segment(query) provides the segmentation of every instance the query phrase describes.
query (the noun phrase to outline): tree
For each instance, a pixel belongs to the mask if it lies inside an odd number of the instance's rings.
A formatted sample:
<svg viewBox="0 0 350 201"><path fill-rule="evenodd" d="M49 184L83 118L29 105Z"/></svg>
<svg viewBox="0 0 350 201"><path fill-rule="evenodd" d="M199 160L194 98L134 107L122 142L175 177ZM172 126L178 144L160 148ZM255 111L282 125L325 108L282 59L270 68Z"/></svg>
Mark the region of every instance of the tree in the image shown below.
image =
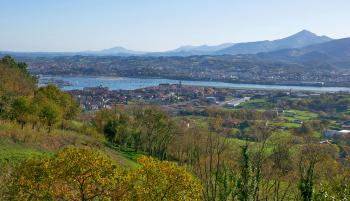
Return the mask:
<svg viewBox="0 0 350 201"><path fill-rule="evenodd" d="M150 156L154 156L160 159L166 159L167 155L167 151L168 147L174 138L175 134L175 125L171 118L164 112L159 109L155 107L150 107L146 108L139 108L135 112L135 121L137 124L137 130L139 130L141 135L141 140L143 143L143 151L147 152Z"/></svg>
<svg viewBox="0 0 350 201"><path fill-rule="evenodd" d="M53 181L51 176L53 172L51 168L50 160L46 159L31 159L25 161L19 165L15 167L9 179L6 183L5 200L30 200L34 201L39 200L53 200L54 196L52 190L52 183Z"/></svg>
<svg viewBox="0 0 350 201"><path fill-rule="evenodd" d="M237 191L238 199L241 201L248 201L252 199L253 199L252 192L254 188L253 187L252 179L251 164L248 151L248 143L245 144L245 145L241 147L241 151L240 168L240 178L238 179L237 186Z"/></svg>
<svg viewBox="0 0 350 201"><path fill-rule="evenodd" d="M133 181L131 190L130 195L134 200L151 201L160 201L164 200L173 201L201 200L201 185L199 181L184 168L180 167L173 163L164 161L160 161L152 158L143 156L138 159L138 162L142 167L131 173L131 176Z"/></svg>
<svg viewBox="0 0 350 201"><path fill-rule="evenodd" d="M62 117L62 112L57 104L51 101L46 101L42 105L38 115L41 123L46 126L47 126L48 130L48 132L51 132L52 129L58 122Z"/></svg>
<svg viewBox="0 0 350 201"><path fill-rule="evenodd" d="M11 68L17 68L17 64L15 60L15 59L8 55L4 56L1 60L1 64L2 63L6 65Z"/></svg>
<svg viewBox="0 0 350 201"><path fill-rule="evenodd" d="M298 186L300 191L302 200L305 201L310 201L312 200L314 184L314 170L316 161L315 160L311 160L309 164L306 169L307 170L300 170L300 175L299 186ZM301 165L300 168L302 168Z"/></svg>
<svg viewBox="0 0 350 201"><path fill-rule="evenodd" d="M111 121L117 118L117 116L116 112L109 109L102 109L98 111L97 111L93 117L92 123L96 130L102 133L104 132L105 128L106 125Z"/></svg>
<svg viewBox="0 0 350 201"><path fill-rule="evenodd" d="M263 181L266 187L263 190L262 195L262 199L284 200L288 200L292 199L293 192L291 190L295 183L296 179L295 172L293 171L296 166L295 162L292 159L291 149L293 145L292 142L293 138L288 136L280 135L280 133L274 133L270 140L272 151L271 155L269 155L264 168L265 176ZM271 197L268 196L271 195Z"/></svg>
<svg viewBox="0 0 350 201"><path fill-rule="evenodd" d="M253 127L253 138L258 142L256 148L257 149L253 151L251 162L254 175L253 182L254 183L253 198L256 200L260 200L260 192L262 177L263 177L262 173L266 158L266 152L268 139L270 138L273 129L268 126L268 122L261 122L259 123L255 123Z"/></svg>
<svg viewBox="0 0 350 201"><path fill-rule="evenodd" d="M313 129L310 124L311 123L303 123L301 127L298 129L298 133L302 135L312 135L313 131Z"/></svg>
<svg viewBox="0 0 350 201"><path fill-rule="evenodd" d="M77 200L85 201L98 199L101 200L109 198L111 190L116 188L115 183L121 180L117 178L123 178L122 172L118 170L109 157L97 150L89 148L68 147L61 150L54 158L42 159L28 159L14 169L9 180L7 181L5 197L9 200Z"/></svg>
<svg viewBox="0 0 350 201"><path fill-rule="evenodd" d="M119 113L119 114L116 119L112 120L111 120L105 125L104 132L108 140L115 144L116 145L122 146L126 146L127 144L131 145L132 133L132 127L133 127L131 123L130 118L127 114L123 113Z"/></svg>
<svg viewBox="0 0 350 201"><path fill-rule="evenodd" d="M12 102L10 111L10 115L11 119L15 119L21 126L23 130L25 124L29 121L30 121L32 115L36 115L34 114L33 113L33 109L31 105L30 100L28 97L18 97Z"/></svg>
<svg viewBox="0 0 350 201"><path fill-rule="evenodd" d="M83 201L92 200L96 198L102 199L109 196L109 191L115 187L115 181L119 173L116 168L111 159L101 152L95 149L87 148L68 147L62 150L58 153L56 158L53 162L53 168L55 171L55 179L56 181L55 186L58 191L55 196L64 200L79 200Z"/></svg>
<svg viewBox="0 0 350 201"><path fill-rule="evenodd" d="M312 144L306 144L301 147L300 146L299 161L298 165L299 171L299 181L298 186L300 193L301 200L306 201L311 201L313 198L314 184L315 174L316 170L315 169L316 165L320 160L323 157L321 152L322 148L318 145Z"/></svg>
<svg viewBox="0 0 350 201"><path fill-rule="evenodd" d="M61 127L63 130L64 126L64 121L73 119L78 114L80 110L79 106L73 98L72 96L64 92L63 92L57 87L53 85L47 85L47 86L39 88L35 93L35 98L36 102L40 103L43 102L48 102L55 103L59 108L61 112L61 118L59 119L61 122Z"/></svg>
<svg viewBox="0 0 350 201"><path fill-rule="evenodd" d="M213 201L217 200L219 194L223 197L223 192L227 192L227 189L225 189L227 182L229 183L231 181L224 181L223 179L224 175L230 173L226 167L228 163L225 162L224 157L225 153L227 153L228 147L227 138L228 134L226 129L223 129L223 121L220 116L210 117L209 120L208 130L205 143L203 148L203 152L200 158L196 168L198 176L203 180L204 186L204 199L209 201L213 200Z"/></svg>

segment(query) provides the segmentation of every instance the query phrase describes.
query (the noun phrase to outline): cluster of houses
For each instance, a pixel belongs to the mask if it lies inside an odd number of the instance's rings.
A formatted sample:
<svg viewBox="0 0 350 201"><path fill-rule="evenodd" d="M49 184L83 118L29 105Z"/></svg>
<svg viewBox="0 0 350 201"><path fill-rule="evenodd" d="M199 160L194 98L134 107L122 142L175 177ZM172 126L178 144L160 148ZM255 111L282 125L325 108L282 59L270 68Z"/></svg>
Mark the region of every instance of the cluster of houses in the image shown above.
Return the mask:
<svg viewBox="0 0 350 201"><path fill-rule="evenodd" d="M244 102L245 102L251 99L249 97L237 98L227 101L226 97L235 97L235 90L225 89L217 89L210 87L189 86L180 84L160 84L156 86L133 90L109 90L109 88L101 86L97 87L85 88L81 90L72 90L68 92L73 95L82 108L87 111L113 107L116 104L128 104L131 102L158 104L164 105L188 102L190 103L195 100L200 101L204 104L218 104L229 107L235 107Z"/></svg>
<svg viewBox="0 0 350 201"><path fill-rule="evenodd" d="M112 98L117 98L112 96L114 95L109 91L108 87L104 87L100 86L98 87L89 87L85 88L82 90L73 90L69 91L69 92L76 100L84 110L89 111L94 110L98 110L104 108L110 108L112 105Z"/></svg>

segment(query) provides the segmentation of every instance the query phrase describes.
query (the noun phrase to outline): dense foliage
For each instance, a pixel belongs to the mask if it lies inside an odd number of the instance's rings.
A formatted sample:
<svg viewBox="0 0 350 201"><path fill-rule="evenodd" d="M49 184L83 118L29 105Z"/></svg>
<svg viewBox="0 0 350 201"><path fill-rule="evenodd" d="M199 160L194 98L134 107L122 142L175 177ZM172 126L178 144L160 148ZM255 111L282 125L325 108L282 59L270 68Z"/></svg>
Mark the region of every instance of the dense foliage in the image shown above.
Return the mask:
<svg viewBox="0 0 350 201"><path fill-rule="evenodd" d="M109 158L100 151L88 148L81 148L69 147L62 150L53 158L37 159L29 159L16 167L7 181L7 186L5 190L4 198L10 200L99 200L147 200L151 201L158 200L200 200L200 183L189 173L184 169L172 163L159 161L148 157L141 157L139 160L141 167L135 170L123 170L117 167L110 158Z"/></svg>
<svg viewBox="0 0 350 201"><path fill-rule="evenodd" d="M121 110L117 112L108 110L103 110L95 115L94 121L97 127L100 130L105 133L107 139L115 145L125 148L131 148L137 151L142 151L150 155L161 159L165 159L168 157L167 150L176 132L176 126L175 121L168 116L165 112L156 107L139 107L126 111Z"/></svg>
<svg viewBox="0 0 350 201"><path fill-rule="evenodd" d="M36 84L37 78L29 74L27 70L27 65L24 63L16 63L16 62L12 57L6 56L0 60L0 94L1 96L22 95L31 95L36 87Z"/></svg>
<svg viewBox="0 0 350 201"><path fill-rule="evenodd" d="M50 85L44 87L36 88L37 81L36 77L31 76L27 70L27 65L24 63L16 63L11 57L7 56L1 60L0 65L0 118L16 121L23 127L28 124L31 124L33 129L42 127L46 127L50 132L60 121L63 128L65 120L73 119L79 113L79 107L72 97L68 94L61 91L56 86Z"/></svg>

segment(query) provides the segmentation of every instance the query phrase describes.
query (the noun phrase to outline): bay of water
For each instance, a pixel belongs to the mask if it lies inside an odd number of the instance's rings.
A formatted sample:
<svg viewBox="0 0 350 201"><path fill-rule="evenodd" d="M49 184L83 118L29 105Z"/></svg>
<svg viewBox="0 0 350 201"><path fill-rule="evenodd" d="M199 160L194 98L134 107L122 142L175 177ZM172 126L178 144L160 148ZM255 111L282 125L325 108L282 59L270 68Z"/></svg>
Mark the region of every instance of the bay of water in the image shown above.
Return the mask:
<svg viewBox="0 0 350 201"><path fill-rule="evenodd" d="M165 79L157 79L135 78L106 77L75 76L41 76L38 84L42 83L43 79L52 79L63 80L72 84L72 86L64 86L63 89L64 90L82 89L86 87L95 87L100 86L107 87L112 90L120 89L125 90L131 90L153 86L157 86L164 83L175 84L180 82L179 80ZM201 86L205 86L226 88L249 89L272 90L284 90L307 91L328 92L345 91L350 92L350 88L346 87L322 87L300 86L294 86L272 85L250 84L238 84L221 82L211 81L181 81L183 85Z"/></svg>

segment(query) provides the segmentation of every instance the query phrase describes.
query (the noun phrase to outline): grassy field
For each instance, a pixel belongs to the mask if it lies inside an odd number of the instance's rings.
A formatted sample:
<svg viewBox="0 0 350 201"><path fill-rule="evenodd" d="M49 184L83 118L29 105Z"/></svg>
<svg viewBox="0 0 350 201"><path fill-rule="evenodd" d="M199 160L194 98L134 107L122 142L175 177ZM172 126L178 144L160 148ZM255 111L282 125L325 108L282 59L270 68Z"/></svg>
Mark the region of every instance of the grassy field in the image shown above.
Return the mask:
<svg viewBox="0 0 350 201"><path fill-rule="evenodd" d="M293 121L297 119L302 120L309 120L314 119L318 117L318 114L313 112L308 111L296 110L286 110L283 115L283 116L285 119ZM293 114L294 112L294 116ZM288 115L289 114L291 115Z"/></svg>
<svg viewBox="0 0 350 201"><path fill-rule="evenodd" d="M260 98L262 99L254 99L244 103L242 103L237 107L240 108L249 109L253 109L264 108L268 106L268 103L266 99Z"/></svg>
<svg viewBox="0 0 350 201"><path fill-rule="evenodd" d="M279 127L283 127L289 129L298 128L302 125L298 124L289 122L277 122L279 123L275 123L272 125Z"/></svg>
<svg viewBox="0 0 350 201"><path fill-rule="evenodd" d="M284 122L280 122L276 123L276 126L284 127L289 129L293 128L297 128L301 126L301 124L296 123L297 120L304 121L302 122L311 120L319 118L318 117L318 115L319 114L308 111L296 110L286 110L281 117Z"/></svg>
<svg viewBox="0 0 350 201"><path fill-rule="evenodd" d="M0 143L0 164L16 164L26 159L31 158L51 157L53 154L52 152L48 152L44 150L41 150L30 148L16 144L3 143L5 142L3 141L1 142Z"/></svg>
<svg viewBox="0 0 350 201"><path fill-rule="evenodd" d="M38 157L52 156L59 150L70 145L79 146L85 146L100 149L108 155L119 165L126 168L132 168L136 166L135 157L129 157L124 153L106 146L107 141L103 140L103 136L98 137L72 131L55 130L49 133L42 129L40 131L34 130L28 127L22 130L17 124L2 122L0 124L0 163L16 163L29 158Z"/></svg>
<svg viewBox="0 0 350 201"><path fill-rule="evenodd" d="M271 135L267 141L267 146L266 146L264 151L266 155L269 155L274 152L273 151L276 142L288 140L292 140L293 138L292 134L288 131L280 131L272 133L271 134ZM232 147L234 149L238 151L241 149L239 148L243 146L247 143L245 140L234 138L230 138L229 137L228 142ZM248 145L250 148L250 149L254 150L259 148L257 143L249 140ZM297 145L294 146L297 147Z"/></svg>

